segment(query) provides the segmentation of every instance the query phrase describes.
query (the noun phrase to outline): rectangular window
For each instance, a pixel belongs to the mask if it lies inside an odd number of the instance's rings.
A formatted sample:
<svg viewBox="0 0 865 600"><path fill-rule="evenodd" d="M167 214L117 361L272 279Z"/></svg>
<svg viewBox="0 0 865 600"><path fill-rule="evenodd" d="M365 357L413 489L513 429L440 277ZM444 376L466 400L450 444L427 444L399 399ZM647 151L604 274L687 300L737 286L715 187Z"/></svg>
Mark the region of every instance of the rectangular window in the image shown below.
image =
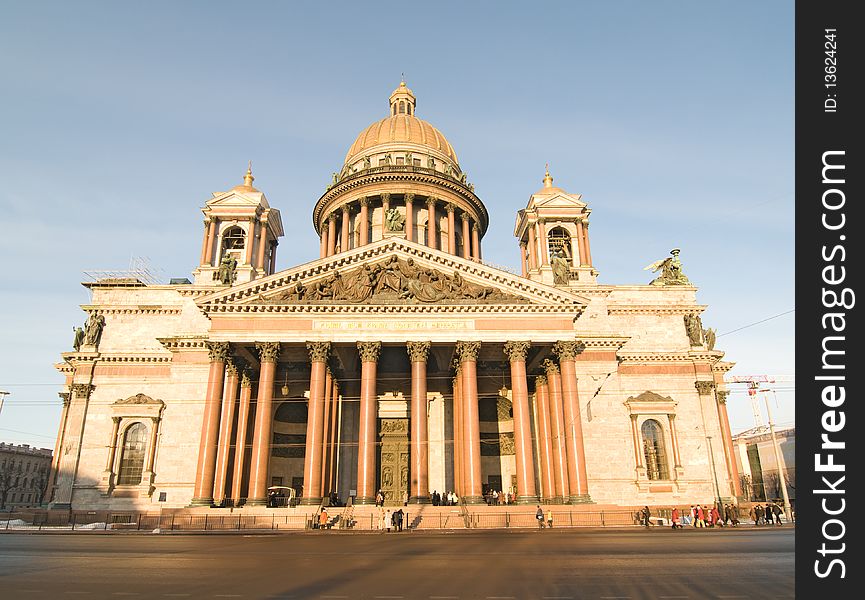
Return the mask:
<svg viewBox="0 0 865 600"><path fill-rule="evenodd" d="M417 158L414 158L412 162L413 164L413 166L420 167L421 165L421 159Z"/></svg>
<svg viewBox="0 0 865 600"><path fill-rule="evenodd" d="M397 157L396 160L396 164L399 165L404 165L405 161L404 157Z"/></svg>

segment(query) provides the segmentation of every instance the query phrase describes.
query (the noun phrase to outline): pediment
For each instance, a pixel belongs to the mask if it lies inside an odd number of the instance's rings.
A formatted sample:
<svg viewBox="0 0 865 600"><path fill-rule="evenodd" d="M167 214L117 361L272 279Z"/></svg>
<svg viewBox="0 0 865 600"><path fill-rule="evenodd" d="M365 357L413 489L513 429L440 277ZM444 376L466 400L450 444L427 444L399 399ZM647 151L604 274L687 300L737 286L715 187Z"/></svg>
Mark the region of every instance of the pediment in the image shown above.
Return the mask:
<svg viewBox="0 0 865 600"><path fill-rule="evenodd" d="M248 192L235 190L231 190L226 192L214 193L212 198L206 202L206 206L211 209L217 208L248 207L258 207L269 208L269 205L262 192Z"/></svg>
<svg viewBox="0 0 865 600"><path fill-rule="evenodd" d="M575 194L556 193L550 196L533 196L529 204L529 208L540 209L563 209L582 208L588 205L581 201L581 195Z"/></svg>
<svg viewBox="0 0 865 600"><path fill-rule="evenodd" d="M219 291L199 299L198 304L206 312L231 307L269 311L291 306L292 311L307 309L314 311L323 306L392 306L443 306L464 311L480 305L507 305L520 310L543 307L579 314L589 301L564 289L535 282L502 269L465 259L400 238L389 238L343 253L292 268L262 279Z"/></svg>

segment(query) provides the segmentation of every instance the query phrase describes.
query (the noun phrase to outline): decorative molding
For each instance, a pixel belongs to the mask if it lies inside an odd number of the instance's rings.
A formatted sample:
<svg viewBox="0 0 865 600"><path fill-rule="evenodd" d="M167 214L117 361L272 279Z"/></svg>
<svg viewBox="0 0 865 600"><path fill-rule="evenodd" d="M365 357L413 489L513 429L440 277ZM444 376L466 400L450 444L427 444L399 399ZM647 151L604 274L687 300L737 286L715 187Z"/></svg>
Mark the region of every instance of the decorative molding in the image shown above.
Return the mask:
<svg viewBox="0 0 865 600"><path fill-rule="evenodd" d="M636 419L637 415L664 415L675 414L677 403L673 398L662 396L654 392L648 390L635 397L629 397L624 403L628 409L632 419Z"/></svg>
<svg viewBox="0 0 865 600"><path fill-rule="evenodd" d="M531 341L509 341L504 344L503 349L504 354L506 355L511 362L521 361L525 362L528 352L531 347Z"/></svg>
<svg viewBox="0 0 865 600"><path fill-rule="evenodd" d="M710 394L715 387L715 383L710 381L705 381L699 380L695 382L695 387L700 395L705 395Z"/></svg>
<svg viewBox="0 0 865 600"><path fill-rule="evenodd" d="M708 305L679 304L673 305L657 304L655 305L634 305L608 306L607 311L608 315L632 315L636 314L657 315L679 315L683 316L703 312ZM678 287L675 289L682 289Z"/></svg>
<svg viewBox="0 0 865 600"><path fill-rule="evenodd" d="M427 362L431 344L429 341L410 341L406 343L407 349L410 358L410 362L421 362L425 363Z"/></svg>
<svg viewBox="0 0 865 600"><path fill-rule="evenodd" d="M377 362L380 356L381 348L381 342L377 341L359 342L357 344L361 362Z"/></svg>
<svg viewBox="0 0 865 600"><path fill-rule="evenodd" d="M119 399L112 404L116 406L120 405L143 404L164 406L164 402L158 399L154 399L142 393L139 393L124 399Z"/></svg>

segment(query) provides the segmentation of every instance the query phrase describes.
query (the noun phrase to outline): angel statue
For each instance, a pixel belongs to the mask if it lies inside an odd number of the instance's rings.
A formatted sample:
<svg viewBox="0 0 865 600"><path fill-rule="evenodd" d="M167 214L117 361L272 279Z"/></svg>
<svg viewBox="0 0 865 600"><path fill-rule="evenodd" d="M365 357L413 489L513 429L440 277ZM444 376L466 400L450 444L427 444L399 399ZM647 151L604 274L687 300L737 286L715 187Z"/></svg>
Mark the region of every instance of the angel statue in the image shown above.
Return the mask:
<svg viewBox="0 0 865 600"><path fill-rule="evenodd" d="M681 250L675 247L671 252L671 256L657 261L645 267L644 270L649 270L653 272L661 271L660 275L650 282L650 285L660 286L669 285L692 285L688 279L682 272L682 266L678 256Z"/></svg>
<svg viewBox="0 0 865 600"><path fill-rule="evenodd" d="M391 208L386 212L385 219L385 224L387 232L400 232L404 230L405 218L397 208Z"/></svg>

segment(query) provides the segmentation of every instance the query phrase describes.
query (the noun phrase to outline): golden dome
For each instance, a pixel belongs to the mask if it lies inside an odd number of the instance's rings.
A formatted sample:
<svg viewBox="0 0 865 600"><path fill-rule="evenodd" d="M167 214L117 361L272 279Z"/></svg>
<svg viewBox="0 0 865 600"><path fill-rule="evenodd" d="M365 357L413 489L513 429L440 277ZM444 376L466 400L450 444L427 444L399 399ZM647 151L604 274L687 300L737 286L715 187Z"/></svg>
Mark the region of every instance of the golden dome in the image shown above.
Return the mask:
<svg viewBox="0 0 865 600"><path fill-rule="evenodd" d="M397 145L404 144L429 148L436 151L452 161L458 163L455 151L442 133L429 123L415 116L416 98L404 81L389 96L390 116L370 125L359 134L347 152L345 163L350 164L375 147L392 144ZM422 151L421 147L416 149Z"/></svg>

